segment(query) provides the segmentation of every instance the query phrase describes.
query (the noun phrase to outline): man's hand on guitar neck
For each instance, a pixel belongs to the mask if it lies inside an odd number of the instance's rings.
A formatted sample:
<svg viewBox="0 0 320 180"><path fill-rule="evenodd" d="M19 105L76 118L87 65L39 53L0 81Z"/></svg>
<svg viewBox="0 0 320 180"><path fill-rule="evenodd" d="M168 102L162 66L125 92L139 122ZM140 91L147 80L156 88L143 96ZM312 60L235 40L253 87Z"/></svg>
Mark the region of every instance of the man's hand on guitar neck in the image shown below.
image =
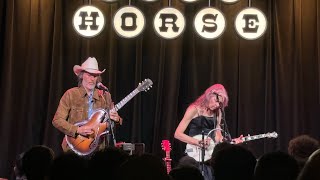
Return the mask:
<svg viewBox="0 0 320 180"><path fill-rule="evenodd" d="M117 111L114 110L115 111L112 110L108 113L110 113L109 116L111 120L115 121L115 122L120 124L121 126L122 124L122 119L119 115ZM114 109L114 104L113 102L111 106L113 110L113 107Z"/></svg>
<svg viewBox="0 0 320 180"><path fill-rule="evenodd" d="M110 111L110 119L111 119L116 122L122 124L122 120L116 111Z"/></svg>

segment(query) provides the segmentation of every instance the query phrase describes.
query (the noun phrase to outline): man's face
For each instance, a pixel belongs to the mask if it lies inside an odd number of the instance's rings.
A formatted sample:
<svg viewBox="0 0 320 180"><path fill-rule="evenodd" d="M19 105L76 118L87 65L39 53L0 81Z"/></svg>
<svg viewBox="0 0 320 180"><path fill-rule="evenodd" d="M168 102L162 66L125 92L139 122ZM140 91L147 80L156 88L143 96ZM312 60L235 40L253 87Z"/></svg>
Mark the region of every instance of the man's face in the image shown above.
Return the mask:
<svg viewBox="0 0 320 180"><path fill-rule="evenodd" d="M82 84L85 89L91 91L95 88L99 74L94 74L86 72L84 72L83 77L83 79Z"/></svg>

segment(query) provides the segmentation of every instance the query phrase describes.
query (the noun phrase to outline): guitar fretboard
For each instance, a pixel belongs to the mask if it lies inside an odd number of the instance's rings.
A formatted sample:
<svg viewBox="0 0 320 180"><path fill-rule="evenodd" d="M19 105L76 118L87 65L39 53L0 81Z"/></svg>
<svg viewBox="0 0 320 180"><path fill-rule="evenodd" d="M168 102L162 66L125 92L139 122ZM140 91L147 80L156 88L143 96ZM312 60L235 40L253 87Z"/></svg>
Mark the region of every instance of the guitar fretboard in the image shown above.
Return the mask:
<svg viewBox="0 0 320 180"><path fill-rule="evenodd" d="M250 141L259 139L267 137L269 137L265 134L259 134L261 135L247 136L242 138L243 141Z"/></svg>
<svg viewBox="0 0 320 180"><path fill-rule="evenodd" d="M136 95L140 92L141 91L139 91L136 89L134 90L124 98L118 103L114 106L115 107L110 110L111 111L118 111L120 109L128 102Z"/></svg>
<svg viewBox="0 0 320 180"><path fill-rule="evenodd" d="M171 164L170 151L166 151L166 158L164 160L166 164L167 172L167 174L169 174L171 170Z"/></svg>

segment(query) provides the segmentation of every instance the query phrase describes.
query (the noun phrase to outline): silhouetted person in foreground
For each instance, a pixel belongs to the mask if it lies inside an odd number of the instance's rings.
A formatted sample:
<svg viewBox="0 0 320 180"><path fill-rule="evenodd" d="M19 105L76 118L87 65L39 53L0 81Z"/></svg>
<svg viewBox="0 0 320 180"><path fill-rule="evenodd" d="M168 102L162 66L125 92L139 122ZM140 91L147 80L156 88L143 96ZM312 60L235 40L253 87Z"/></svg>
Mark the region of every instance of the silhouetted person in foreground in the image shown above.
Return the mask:
<svg viewBox="0 0 320 180"><path fill-rule="evenodd" d="M277 152L266 153L259 158L255 171L255 180L296 180L297 177L299 172L299 168L298 163L293 157L288 154L284 152L277 151Z"/></svg>
<svg viewBox="0 0 320 180"><path fill-rule="evenodd" d="M298 178L298 180L319 180L320 178L320 149L319 149L312 154L311 154L309 158L301 172Z"/></svg>
<svg viewBox="0 0 320 180"><path fill-rule="evenodd" d="M140 156L133 156L129 158L126 162L122 164L117 172L117 180L165 180L169 180L166 169L163 163L162 159L150 154L144 154Z"/></svg>
<svg viewBox="0 0 320 180"><path fill-rule="evenodd" d="M28 180L41 180L48 179L49 174L52 163L54 158L54 154L53 150L45 146L39 145L32 147L23 154L22 161L22 171L25 175Z"/></svg>
<svg viewBox="0 0 320 180"><path fill-rule="evenodd" d="M129 154L121 149L113 147L109 147L107 148L99 151L92 155L91 159L89 161L89 171L91 175L90 178L93 179L116 179L116 172L121 167L119 166L129 159Z"/></svg>
<svg viewBox="0 0 320 180"><path fill-rule="evenodd" d="M174 180L204 180L204 178L201 173L199 169L197 167L191 166L181 166L183 167L178 167L171 170L169 174Z"/></svg>
<svg viewBox="0 0 320 180"><path fill-rule="evenodd" d="M254 170L256 163L256 159L252 152L239 145L230 145L230 146L222 148L221 150L217 151L212 160L211 164L214 171L214 179L217 180L252 180L253 178Z"/></svg>
<svg viewBox="0 0 320 180"><path fill-rule="evenodd" d="M67 153L62 154L57 157L54 159L51 171L50 180L68 180L72 179L81 180L85 180L90 179L88 175L88 172L87 159L86 159L71 152L67 152ZM95 172L98 173L102 173L100 172Z"/></svg>
<svg viewBox="0 0 320 180"><path fill-rule="evenodd" d="M316 139L308 135L301 135L294 138L289 141L288 150L288 154L292 156L298 161L300 169L302 169L304 165L308 159L310 155L318 149L320 148L319 141Z"/></svg>

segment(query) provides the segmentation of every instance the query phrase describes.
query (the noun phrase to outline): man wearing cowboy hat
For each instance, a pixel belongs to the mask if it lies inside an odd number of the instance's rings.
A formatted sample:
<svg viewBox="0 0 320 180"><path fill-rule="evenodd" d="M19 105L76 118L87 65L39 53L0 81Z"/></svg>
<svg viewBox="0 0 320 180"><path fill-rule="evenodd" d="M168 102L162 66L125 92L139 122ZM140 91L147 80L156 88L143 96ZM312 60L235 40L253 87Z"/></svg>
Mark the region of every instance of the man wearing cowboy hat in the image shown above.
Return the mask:
<svg viewBox="0 0 320 180"><path fill-rule="evenodd" d="M95 88L97 83L101 82L100 74L102 74L105 70L100 71L98 65L97 61L94 57L90 57L80 66L76 64L73 68L74 72L78 78L78 87L74 87L66 91L60 100L60 102L54 117L52 121L53 126L66 135L72 137L76 138L77 135L88 136L94 133L94 130L89 126L77 126L73 124L77 123L90 118L89 117L93 114L95 109L111 109L113 105L111 96L109 92L102 91ZM122 123L122 120L116 111L110 111L109 116L113 121ZM62 147L65 152L70 150L65 140L62 143ZM101 141L99 149L104 148L104 141Z"/></svg>

